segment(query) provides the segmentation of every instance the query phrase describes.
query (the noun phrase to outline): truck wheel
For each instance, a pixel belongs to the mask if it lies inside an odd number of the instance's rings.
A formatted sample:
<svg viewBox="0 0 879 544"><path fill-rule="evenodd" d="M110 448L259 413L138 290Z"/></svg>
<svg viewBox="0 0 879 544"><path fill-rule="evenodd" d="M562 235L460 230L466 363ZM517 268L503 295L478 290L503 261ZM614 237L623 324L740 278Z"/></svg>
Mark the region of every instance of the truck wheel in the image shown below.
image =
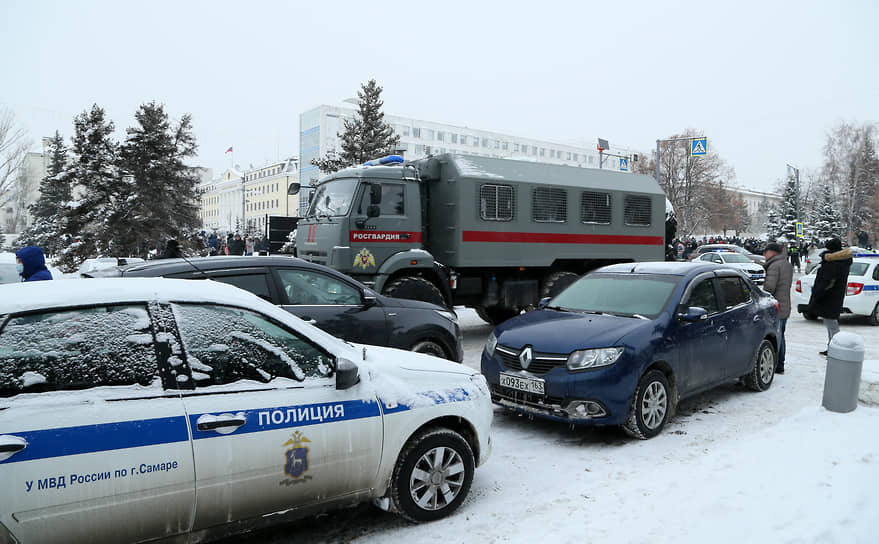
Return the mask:
<svg viewBox="0 0 879 544"><path fill-rule="evenodd" d="M818 316L816 314L809 312L802 312L802 316L807 320L812 321L816 320Z"/></svg>
<svg viewBox="0 0 879 544"><path fill-rule="evenodd" d="M442 294L438 288L432 283L424 278L413 276L401 277L385 285L382 294L391 297L422 301L432 303L443 307L447 306Z"/></svg>
<svg viewBox="0 0 879 544"><path fill-rule="evenodd" d="M391 482L391 498L397 511L410 521L421 522L437 520L453 512L465 500L471 485L475 468L475 459L471 448L461 435L448 429L433 429L418 434L406 445L397 462Z"/></svg>
<svg viewBox="0 0 879 544"><path fill-rule="evenodd" d="M573 272L563 271L550 273L543 282L541 293L541 298L548 297L554 297L573 283L580 277Z"/></svg>
<svg viewBox="0 0 879 544"><path fill-rule="evenodd" d="M493 325L497 325L519 314L517 311L513 309L501 307L500 306L486 307L479 306L475 308L477 315L486 322Z"/></svg>

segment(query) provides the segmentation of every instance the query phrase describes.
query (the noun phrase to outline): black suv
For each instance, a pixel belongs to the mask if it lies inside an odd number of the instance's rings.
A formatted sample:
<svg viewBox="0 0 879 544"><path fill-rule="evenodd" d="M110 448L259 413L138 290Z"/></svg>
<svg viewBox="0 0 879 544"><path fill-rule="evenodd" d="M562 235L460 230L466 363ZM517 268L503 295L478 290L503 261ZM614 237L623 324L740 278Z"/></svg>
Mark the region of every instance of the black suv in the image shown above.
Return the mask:
<svg viewBox="0 0 879 544"><path fill-rule="evenodd" d="M329 268L292 257L220 257L165 259L114 268L95 273L94 277L158 277L192 279L210 279L233 285L251 292L338 337L353 342L392 347L425 353L459 362L463 360L462 336L454 313L443 307L420 301L393 298L380 295L353 279Z"/></svg>

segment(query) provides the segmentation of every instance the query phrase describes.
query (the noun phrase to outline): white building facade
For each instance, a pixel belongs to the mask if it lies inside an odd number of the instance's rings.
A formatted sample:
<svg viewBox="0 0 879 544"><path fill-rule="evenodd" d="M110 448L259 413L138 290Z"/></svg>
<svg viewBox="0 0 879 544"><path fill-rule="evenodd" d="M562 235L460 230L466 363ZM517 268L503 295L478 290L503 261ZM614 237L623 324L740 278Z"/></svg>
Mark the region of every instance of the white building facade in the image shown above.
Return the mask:
<svg viewBox="0 0 879 544"><path fill-rule="evenodd" d="M597 148L586 148L443 123L385 114L384 119L400 138L400 148L406 159L417 159L432 154L448 153L516 159L589 168L599 168L599 153ZM316 166L312 166L312 160L322 158L329 152L342 150L338 135L343 131L345 119L354 117L357 111L351 108L322 105L300 114L300 156L302 165L300 175L304 195L308 193L308 187L316 183L321 175ZM605 155L602 168L620 171L631 171L631 159L626 169L622 170L619 158ZM631 153L626 150L614 150L610 153L631 157ZM303 197L301 201L303 208L307 205L307 197Z"/></svg>
<svg viewBox="0 0 879 544"><path fill-rule="evenodd" d="M299 195L287 196L289 186L299 182L299 161L296 156L284 160L270 163L263 166L243 171L236 167L226 170L217 178L203 181L199 188L201 196L200 213L205 230L216 230L225 232L256 233L265 233L268 216L277 215L285 216L298 215Z"/></svg>

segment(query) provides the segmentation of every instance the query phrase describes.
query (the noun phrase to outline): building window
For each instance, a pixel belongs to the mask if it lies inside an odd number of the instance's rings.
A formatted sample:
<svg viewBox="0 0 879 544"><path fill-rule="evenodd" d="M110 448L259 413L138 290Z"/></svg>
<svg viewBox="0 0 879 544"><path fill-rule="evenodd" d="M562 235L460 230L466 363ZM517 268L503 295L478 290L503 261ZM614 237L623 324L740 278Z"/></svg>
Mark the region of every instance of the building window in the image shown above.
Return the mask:
<svg viewBox="0 0 879 544"><path fill-rule="evenodd" d="M430 129L427 129L426 132L426 139L431 141L435 139L435 131Z"/></svg>
<svg viewBox="0 0 879 544"><path fill-rule="evenodd" d="M468 136L462 134L460 137L460 141L461 145L467 145L468 143Z"/></svg>
<svg viewBox="0 0 879 544"><path fill-rule="evenodd" d="M609 193L595 192L583 192L581 198L581 222L589 224L611 224L611 196Z"/></svg>
<svg viewBox="0 0 879 544"><path fill-rule="evenodd" d="M424 146L421 144L416 144L415 147L415 154L418 155L422 154L423 152Z"/></svg>
<svg viewBox="0 0 879 544"><path fill-rule="evenodd" d="M518 143L514 143L514 147L513 151L515 152L519 152L520 148L519 144Z"/></svg>
<svg viewBox="0 0 879 544"><path fill-rule="evenodd" d="M553 149L551 149L550 152L550 156L551 158L555 158L556 154L556 151Z"/></svg>
<svg viewBox="0 0 879 544"><path fill-rule="evenodd" d="M566 190L557 188L542 188L538 187L533 189L532 204L532 217L535 222L543 222L562 223L566 222L567 203Z"/></svg>
<svg viewBox="0 0 879 544"><path fill-rule="evenodd" d="M439 130L436 134L436 139L441 142L444 142L445 140L445 136L444 132L440 131Z"/></svg>
<svg viewBox="0 0 879 544"><path fill-rule="evenodd" d="M537 146L531 146L531 154L536 156L537 154L538 149Z"/></svg>
<svg viewBox="0 0 879 544"><path fill-rule="evenodd" d="M541 157L545 155L545 148L540 148L540 150L539 154Z"/></svg>
<svg viewBox="0 0 879 544"><path fill-rule="evenodd" d="M480 187L479 203L480 215L480 219L488 221L511 221L514 216L514 212L515 204L513 187L505 185L499 185L487 184Z"/></svg>
<svg viewBox="0 0 879 544"><path fill-rule="evenodd" d="M507 141L503 141L502 144L502 150L508 150L508 145L509 145Z"/></svg>
<svg viewBox="0 0 879 544"><path fill-rule="evenodd" d="M566 152L566 160L572 160L572 153L570 152Z"/></svg>
<svg viewBox="0 0 879 544"><path fill-rule="evenodd" d="M412 136L415 138L421 138L421 129L417 127L413 127L412 132Z"/></svg>
<svg viewBox="0 0 879 544"><path fill-rule="evenodd" d="M452 144L453 144L457 143L458 137L457 133L450 133L450 140Z"/></svg>
<svg viewBox="0 0 879 544"><path fill-rule="evenodd" d="M494 140L493 144L495 149L499 149L500 145L500 144L499 140Z"/></svg>
<svg viewBox="0 0 879 544"><path fill-rule="evenodd" d="M403 136L409 136L410 134L410 127L408 126L403 126L402 128L402 132Z"/></svg>
<svg viewBox="0 0 879 544"><path fill-rule="evenodd" d="M577 153L573 153L573 159L574 161L578 161L579 159L578 160L578 155Z"/></svg>
<svg viewBox="0 0 879 544"><path fill-rule="evenodd" d="M488 148L489 142L487 138L482 138L482 147L484 148Z"/></svg>
<svg viewBox="0 0 879 544"><path fill-rule="evenodd" d="M624 199L624 214L625 224L629 226L650 226L651 213L652 213L650 198L645 196L626 195Z"/></svg>

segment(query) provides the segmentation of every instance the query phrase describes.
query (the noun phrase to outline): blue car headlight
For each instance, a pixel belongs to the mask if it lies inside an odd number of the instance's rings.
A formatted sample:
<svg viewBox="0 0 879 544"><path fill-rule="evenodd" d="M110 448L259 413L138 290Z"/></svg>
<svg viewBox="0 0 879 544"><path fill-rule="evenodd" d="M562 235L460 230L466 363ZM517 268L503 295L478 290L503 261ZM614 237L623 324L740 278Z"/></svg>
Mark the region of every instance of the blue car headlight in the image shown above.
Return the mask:
<svg viewBox="0 0 879 544"><path fill-rule="evenodd" d="M608 366L614 363L625 350L621 347L606 348L582 350L576 351L570 354L567 360L567 368L573 371Z"/></svg>
<svg viewBox="0 0 879 544"><path fill-rule="evenodd" d="M485 347L485 351L488 356L491 357L493 356L495 349L497 345L497 339L493 331L489 336L486 343Z"/></svg>

